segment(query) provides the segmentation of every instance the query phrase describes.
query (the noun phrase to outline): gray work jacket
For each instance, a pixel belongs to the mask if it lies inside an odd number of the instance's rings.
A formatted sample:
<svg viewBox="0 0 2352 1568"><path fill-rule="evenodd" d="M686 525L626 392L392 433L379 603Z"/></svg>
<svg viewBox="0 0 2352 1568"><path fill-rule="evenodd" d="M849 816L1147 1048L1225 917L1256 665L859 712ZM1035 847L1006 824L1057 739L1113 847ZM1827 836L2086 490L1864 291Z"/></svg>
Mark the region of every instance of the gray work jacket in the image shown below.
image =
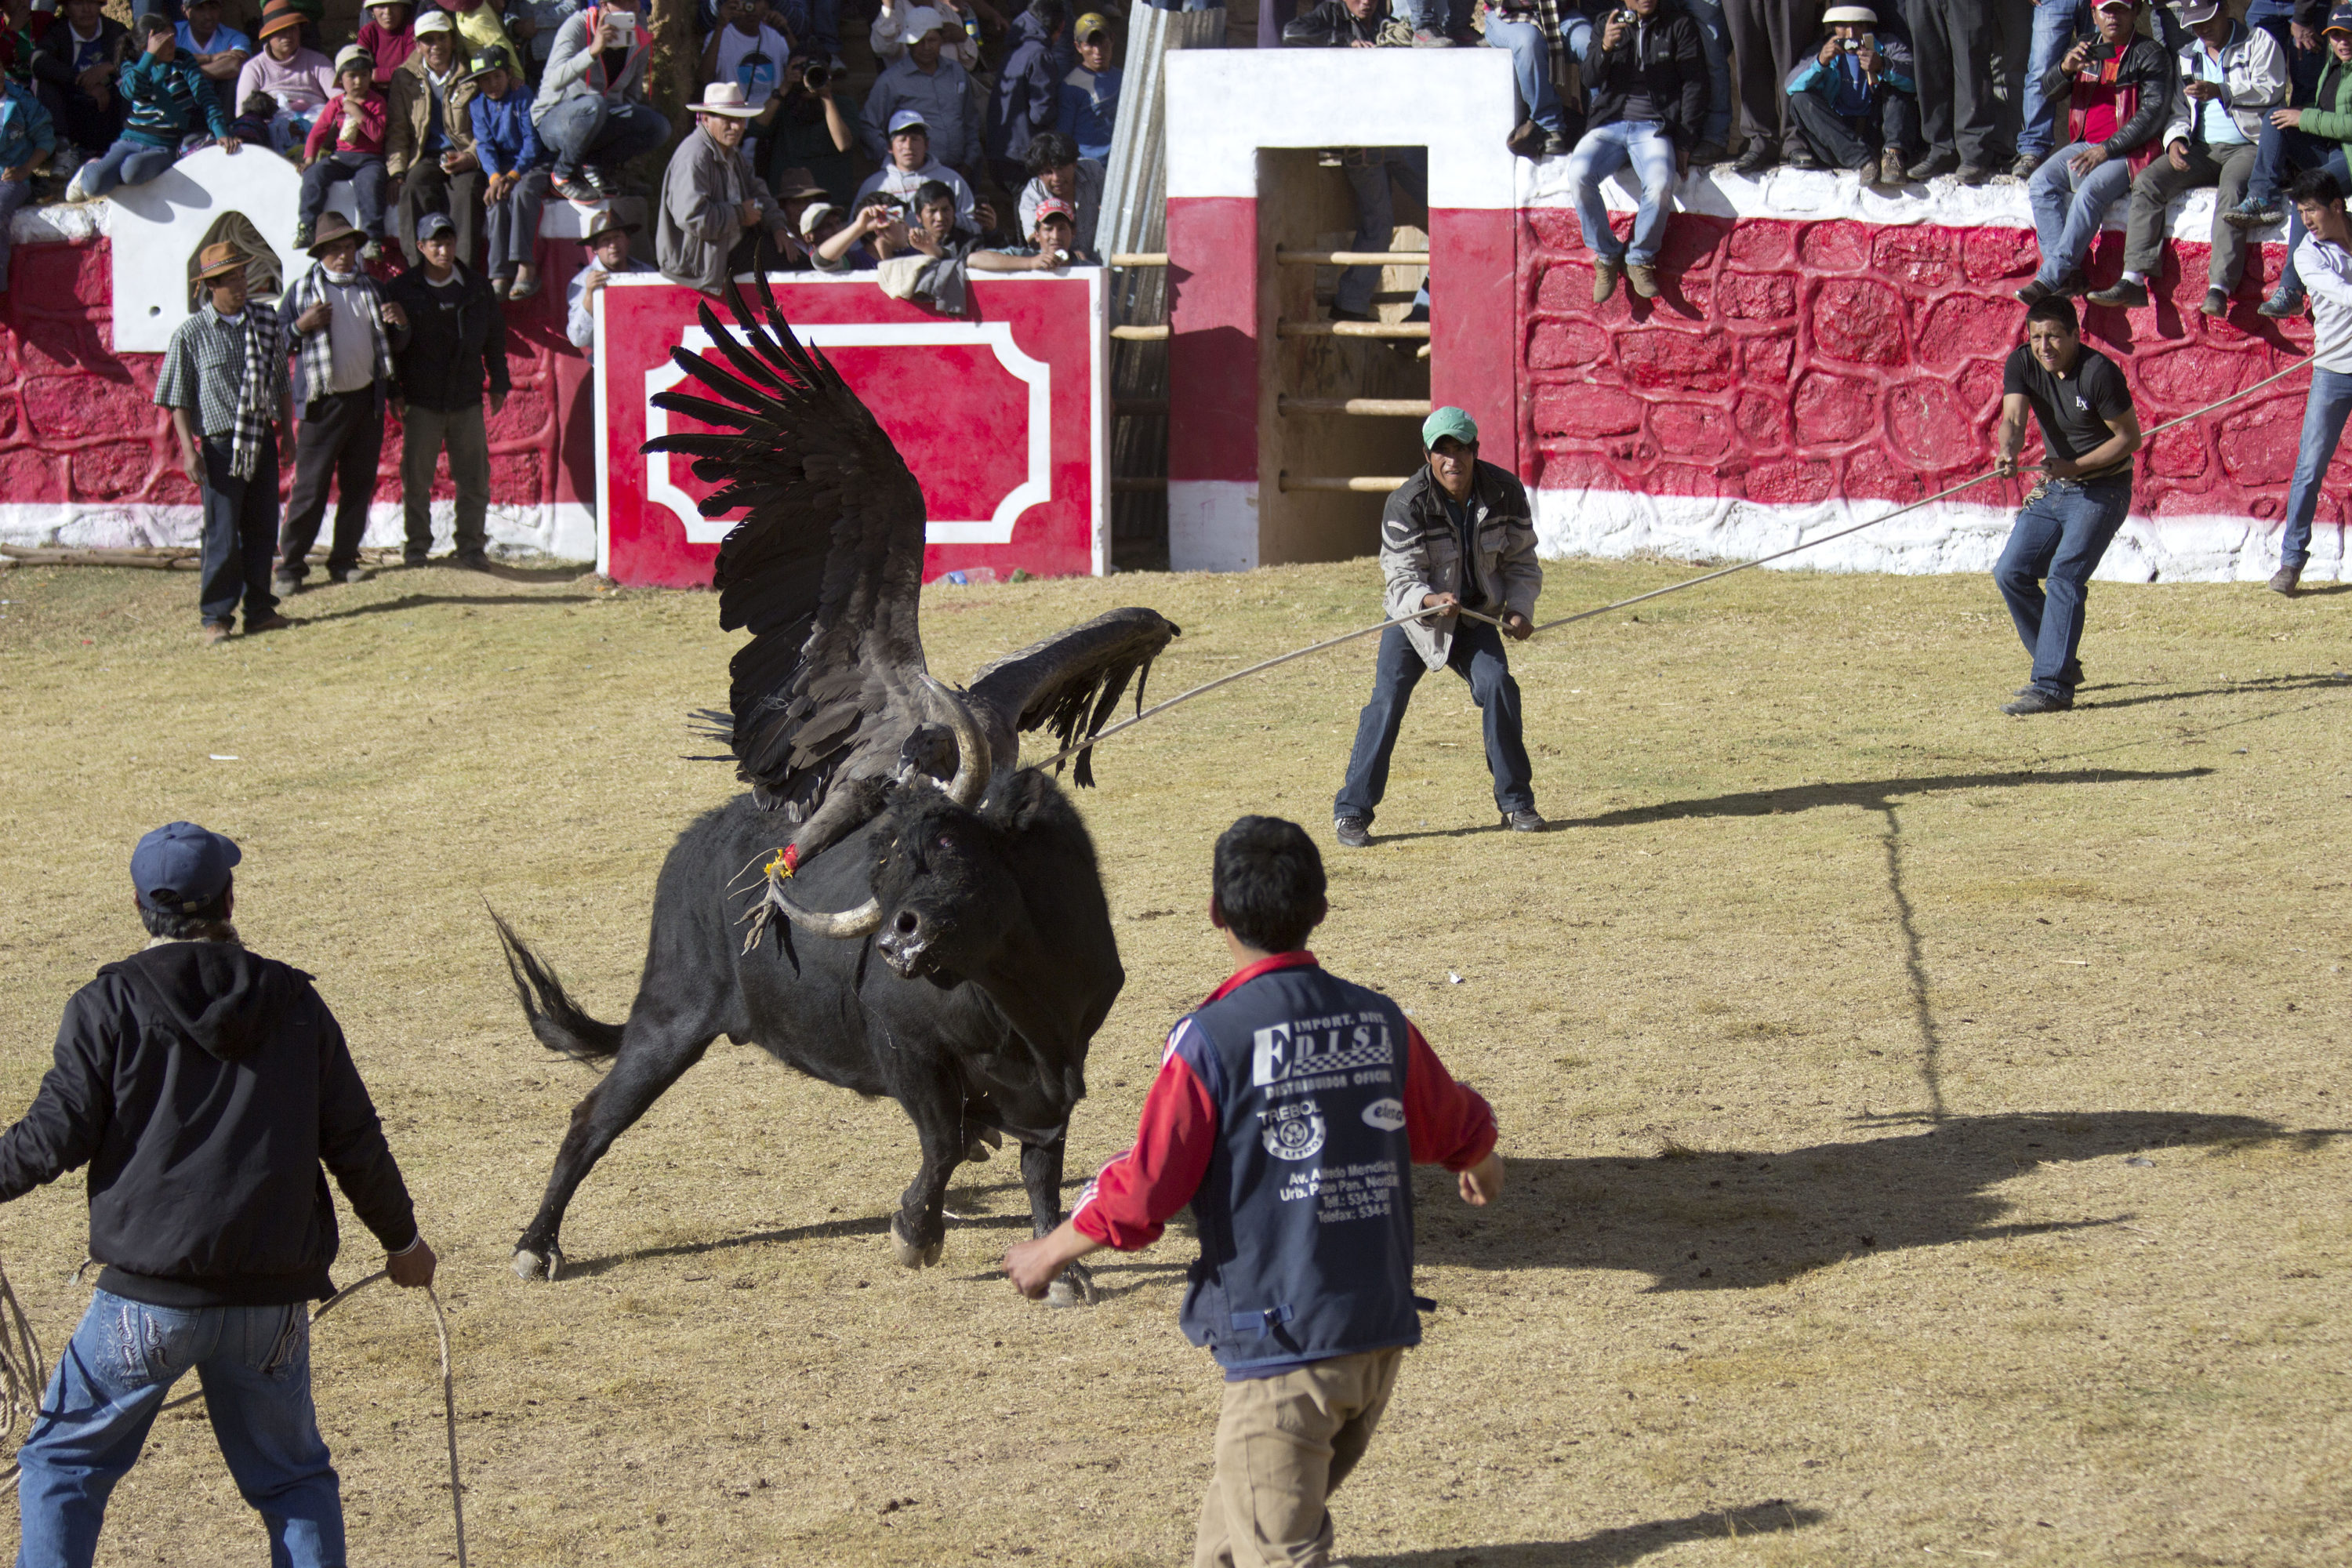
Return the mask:
<svg viewBox="0 0 2352 1568"><path fill-rule="evenodd" d="M1451 592L1466 600L1484 598L1486 614L1516 613L1532 618L1542 580L1528 500L1520 482L1501 467L1477 460L1468 505L1477 546L1472 564L1476 592L1464 588L1464 563L1454 527L1443 504L1442 492L1426 463L1390 498L1383 513L1380 558L1386 581L1386 616L1392 619L1420 608L1424 595ZM1445 615L1406 624L1403 630L1432 671L1445 666L1458 617Z"/></svg>

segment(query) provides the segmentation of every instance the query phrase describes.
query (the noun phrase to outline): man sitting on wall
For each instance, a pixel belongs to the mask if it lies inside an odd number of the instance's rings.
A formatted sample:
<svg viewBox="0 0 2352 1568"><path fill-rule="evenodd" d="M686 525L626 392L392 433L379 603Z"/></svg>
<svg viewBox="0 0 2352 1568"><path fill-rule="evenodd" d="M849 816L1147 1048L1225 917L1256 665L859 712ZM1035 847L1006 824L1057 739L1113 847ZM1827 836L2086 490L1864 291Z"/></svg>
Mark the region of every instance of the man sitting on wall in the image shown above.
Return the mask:
<svg viewBox="0 0 2352 1568"><path fill-rule="evenodd" d="M179 54L191 62L221 99L225 109L235 108L235 87L243 67L255 52L252 39L238 30L222 25L222 0L187 0L174 35Z"/></svg>
<svg viewBox="0 0 2352 1568"><path fill-rule="evenodd" d="M1629 0L1594 33L1582 66L1590 89L1589 127L1569 162L1571 191L1585 242L1595 257L1594 303L1603 303L1612 296L1622 273L1638 296L1654 300L1661 291L1655 266L1665 235L1673 195L1707 110L1707 74L1697 26L1685 14L1667 8L1664 0ZM1642 188L1631 244L1615 237L1601 191L1601 182L1630 163Z"/></svg>
<svg viewBox="0 0 2352 1568"><path fill-rule="evenodd" d="M1803 147L1789 158L1790 167L1826 166L1847 170L1875 170L1875 184L1890 187L1904 184L1906 163L1923 153L1919 110L1907 41L1892 29L1882 29L1874 11L1866 5L1832 5L1822 16L1829 32L1817 55L1797 67L1786 83L1790 118Z"/></svg>
<svg viewBox="0 0 2352 1568"><path fill-rule="evenodd" d="M2042 256L2040 271L2016 296L2030 308L2053 294L2081 295L2088 290L2080 267L2113 204L2126 194L2135 174L2153 158L2170 105L2174 64L2160 43L2137 34L2137 0L2102 0L2096 10L2098 38L2079 42L2060 60L2044 85L2053 94L2063 82L2072 81L2071 139L2034 173L2027 186Z"/></svg>
<svg viewBox="0 0 2352 1568"><path fill-rule="evenodd" d="M2133 309L2149 304L2148 280L2159 265L2169 205L2192 189L2221 187L2211 233L2209 287L2201 310L2209 317L2222 317L2244 271L2248 235L2227 220L2227 211L2240 204L2252 175L2265 114L2286 100L2290 78L2287 58L2269 33L2232 20L2222 0L2189 0L2181 16L2196 36L2179 56L2180 93L2162 139L2168 153L2148 163L2133 184L2124 272L2117 284L2088 297L2093 304Z"/></svg>
<svg viewBox="0 0 2352 1568"><path fill-rule="evenodd" d="M144 184L158 177L177 161L183 142L207 129L227 153L240 150L220 97L192 62L178 54L174 25L157 13L140 19L139 33L143 53L121 68L120 85L130 110L121 137L98 158L81 166L68 184L66 197L75 203L93 200L121 185Z"/></svg>
<svg viewBox="0 0 2352 1568"><path fill-rule="evenodd" d="M119 70L136 51L126 26L102 15L101 0L65 0L60 26L52 26L44 33L33 55L32 70L39 100L49 111L59 135L85 154L93 156L117 141L128 112L116 86Z"/></svg>
<svg viewBox="0 0 2352 1568"><path fill-rule="evenodd" d="M400 184L401 231L412 237L403 243L411 268L420 263L415 237L425 214L440 213L450 216L456 227L458 256L469 262L474 258L482 174L473 143L470 101L478 89L459 52L457 28L448 13L431 9L414 25L418 46L393 74L387 92L386 174Z"/></svg>

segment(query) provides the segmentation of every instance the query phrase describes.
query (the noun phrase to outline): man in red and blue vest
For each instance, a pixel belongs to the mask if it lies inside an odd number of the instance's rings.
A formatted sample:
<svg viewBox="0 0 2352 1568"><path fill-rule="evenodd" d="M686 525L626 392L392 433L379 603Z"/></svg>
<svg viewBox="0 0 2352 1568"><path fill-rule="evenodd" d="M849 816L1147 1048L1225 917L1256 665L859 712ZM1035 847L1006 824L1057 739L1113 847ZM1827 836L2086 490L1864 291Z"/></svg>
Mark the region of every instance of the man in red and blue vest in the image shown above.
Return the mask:
<svg viewBox="0 0 2352 1568"><path fill-rule="evenodd" d="M1214 1474L1199 1521L1194 1565L1321 1567L1332 1549L1328 1499L1361 1458L1392 1392L1403 1351L1422 1339L1412 1280L1413 1239L1408 1164L1438 1163L1459 1174L1462 1199L1481 1207L1498 1195L1504 1176L1492 1108L1449 1072L1391 998L1324 973L1303 943L1328 910L1321 857L1302 827L1279 818L1242 816L1216 843L1210 921L1223 931L1237 970L1171 1033L1160 1074L1147 1095L1135 1145L1102 1171L1064 1225L1006 1253L1003 1268L1027 1297L1043 1297L1066 1263L1106 1247L1131 1252L1152 1244L1179 1208L1192 1205L1201 1244L1180 1318L1187 1337L1211 1350L1226 1374Z"/></svg>

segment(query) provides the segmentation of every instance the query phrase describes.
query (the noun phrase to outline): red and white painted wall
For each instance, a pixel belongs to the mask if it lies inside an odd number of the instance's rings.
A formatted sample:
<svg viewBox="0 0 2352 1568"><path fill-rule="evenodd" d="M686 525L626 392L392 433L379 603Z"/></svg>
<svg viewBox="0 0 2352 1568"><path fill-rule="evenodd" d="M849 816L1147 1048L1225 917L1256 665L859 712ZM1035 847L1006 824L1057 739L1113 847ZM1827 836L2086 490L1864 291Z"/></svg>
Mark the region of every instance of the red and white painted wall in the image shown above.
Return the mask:
<svg viewBox="0 0 2352 1568"><path fill-rule="evenodd" d="M1847 175L1792 172L1695 178L1670 228L1664 299L1591 303L1591 266L1570 201L1565 158L1532 164L1504 153L1512 94L1500 50L1184 53L1168 65L1169 237L1171 268L1171 552L1176 566L1241 568L1257 563L1256 148L1425 144L1431 160L1432 400L1466 405L1482 425L1484 454L1529 482L1545 553L1618 555L1642 551L1750 558L1932 494L1986 468L2005 355L2021 340L2023 310L2012 298L2038 258L2022 184L1880 194ZM2305 382L2292 376L2240 405L2157 438L2139 460L2133 517L2101 572L2119 579L2250 580L2271 573L2298 441ZM2086 310L2086 338L2119 362L2149 426L2259 382L2308 352L2308 323L2264 321L2252 308L2284 260L2281 244L2263 246L2226 321L2200 316L2213 204L2210 192L2181 205L2150 309ZM1919 572L1989 569L2022 490L1999 483L1793 559L1801 566ZM2341 574L2350 453L2329 474L2309 577ZM2102 285L2119 271L2122 235L2113 228L2094 247L2089 272ZM1622 231L1634 205L1630 184L1608 189Z"/></svg>

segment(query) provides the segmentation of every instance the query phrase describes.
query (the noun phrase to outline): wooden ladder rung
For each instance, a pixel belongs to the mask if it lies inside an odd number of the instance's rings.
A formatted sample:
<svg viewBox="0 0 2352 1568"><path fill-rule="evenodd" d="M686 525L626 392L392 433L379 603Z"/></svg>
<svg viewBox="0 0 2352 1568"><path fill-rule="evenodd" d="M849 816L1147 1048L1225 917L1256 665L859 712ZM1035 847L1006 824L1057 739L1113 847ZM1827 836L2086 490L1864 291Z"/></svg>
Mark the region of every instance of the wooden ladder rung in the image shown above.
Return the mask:
<svg viewBox="0 0 2352 1568"><path fill-rule="evenodd" d="M1368 416L1400 416L1424 417L1431 412L1433 405L1429 399L1336 398L1294 397L1286 394L1277 396L1277 412L1282 415L1340 415Z"/></svg>
<svg viewBox="0 0 2352 1568"><path fill-rule="evenodd" d="M1278 474L1278 489L1284 492L1329 492L1385 494L1399 489L1408 481L1404 477L1377 477L1295 476L1285 469Z"/></svg>
<svg viewBox="0 0 2352 1568"><path fill-rule="evenodd" d="M1109 335L1114 340L1130 342L1165 342L1171 338L1171 327L1165 324L1152 325L1114 325L1109 330Z"/></svg>
<svg viewBox="0 0 2352 1568"><path fill-rule="evenodd" d="M1429 251L1360 252L1339 250L1296 250L1277 246L1275 258L1278 264L1304 265L1428 267L1431 259Z"/></svg>
<svg viewBox="0 0 2352 1568"><path fill-rule="evenodd" d="M1427 340L1431 335L1430 323L1407 321L1391 322L1372 321L1369 322L1320 321L1283 321L1277 323L1277 335L1284 339L1334 337L1348 337L1390 340Z"/></svg>

